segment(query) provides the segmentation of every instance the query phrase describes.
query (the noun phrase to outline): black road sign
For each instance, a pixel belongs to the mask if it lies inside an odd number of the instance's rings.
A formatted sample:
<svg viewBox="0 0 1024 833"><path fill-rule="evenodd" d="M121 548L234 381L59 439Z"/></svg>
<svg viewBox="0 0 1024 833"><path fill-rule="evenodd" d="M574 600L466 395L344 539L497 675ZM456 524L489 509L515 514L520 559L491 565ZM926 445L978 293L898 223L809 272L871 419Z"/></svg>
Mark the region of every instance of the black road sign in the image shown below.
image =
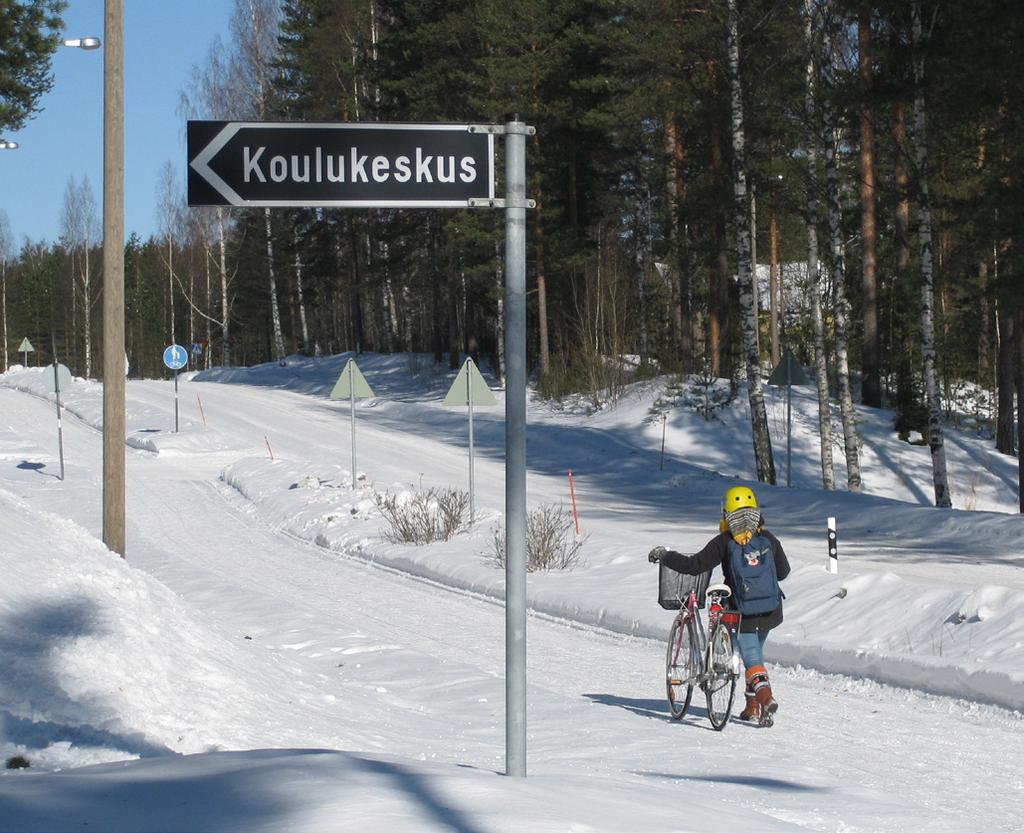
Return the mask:
<svg viewBox="0 0 1024 833"><path fill-rule="evenodd" d="M319 123L289 123L189 121L187 126L189 206L214 205L288 207L321 206L378 207L465 207L471 199L494 199L493 134L467 125L431 124Z"/></svg>

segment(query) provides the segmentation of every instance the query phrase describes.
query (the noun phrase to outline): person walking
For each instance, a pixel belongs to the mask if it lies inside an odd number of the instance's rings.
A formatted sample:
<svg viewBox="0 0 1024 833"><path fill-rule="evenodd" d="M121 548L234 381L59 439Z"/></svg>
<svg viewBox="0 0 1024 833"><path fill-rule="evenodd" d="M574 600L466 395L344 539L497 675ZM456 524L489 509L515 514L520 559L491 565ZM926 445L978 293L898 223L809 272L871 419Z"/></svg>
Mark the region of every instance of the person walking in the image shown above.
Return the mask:
<svg viewBox="0 0 1024 833"><path fill-rule="evenodd" d="M761 727L771 727L779 705L773 694L765 664L763 650L769 632L783 621L783 593L778 583L789 575L791 569L782 545L776 536L764 528L764 518L753 490L745 486L735 486L726 491L723 501L720 533L695 554L686 555L659 545L649 552L648 560L684 574L695 575L721 567L725 582L733 592L729 603L742 614L738 642L746 670L746 706L739 716L741 720L756 721Z"/></svg>

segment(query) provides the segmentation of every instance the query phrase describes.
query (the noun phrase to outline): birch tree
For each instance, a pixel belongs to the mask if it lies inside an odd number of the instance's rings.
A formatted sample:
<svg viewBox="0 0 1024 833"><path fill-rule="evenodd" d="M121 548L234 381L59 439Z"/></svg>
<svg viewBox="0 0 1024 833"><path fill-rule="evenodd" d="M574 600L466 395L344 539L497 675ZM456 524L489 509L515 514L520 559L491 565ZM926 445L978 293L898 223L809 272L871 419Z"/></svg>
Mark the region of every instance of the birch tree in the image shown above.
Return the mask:
<svg viewBox="0 0 1024 833"><path fill-rule="evenodd" d="M847 482L850 492L859 492L862 485L856 429L856 415L853 402L849 368L847 335L850 317L850 308L845 288L846 274L837 160L839 133L835 120L833 103L830 98L835 92L834 67L837 57L833 52L831 35L829 31L830 22L826 13L822 30L824 79L829 90L820 100L825 134L825 171L832 274L836 361L847 473Z"/></svg>
<svg viewBox="0 0 1024 833"><path fill-rule="evenodd" d="M835 488L833 458L829 383L822 306L822 297L818 256L819 247L817 229L818 205L817 195L819 185L817 179L819 137L816 128L818 121L816 101L816 45L814 23L815 15L814 0L804 0L804 32L807 55L805 78L805 99L807 176L806 199L806 239L808 294L810 300L818 401L820 452L823 486L827 491Z"/></svg>
<svg viewBox="0 0 1024 833"><path fill-rule="evenodd" d="M76 298L80 296L83 319L83 357L85 378L91 377L92 365L92 308L97 300L92 284L91 253L93 242L100 237L95 199L88 178L84 178L78 184L72 176L66 184L61 222L61 235L72 256L72 269L73 293Z"/></svg>
<svg viewBox="0 0 1024 833"><path fill-rule="evenodd" d="M912 7L913 71L914 79L914 144L918 183L918 227L921 286L921 313L923 372L928 415L929 445L932 460L933 482L936 506L942 508L950 508L952 504L949 486L941 418L941 405L936 368L936 352L934 336L934 286L932 229L929 187L926 106L924 91L925 73L920 0L914 0Z"/></svg>
<svg viewBox="0 0 1024 833"><path fill-rule="evenodd" d="M276 0L235 0L230 27L236 50L231 65L231 86L239 98L240 105L246 112L239 115L257 120L264 120L268 117L272 92L272 66L277 50L280 9ZM263 214L267 263L268 290L276 358L279 364L284 364L285 352L275 270L274 242L270 208L263 208Z"/></svg>
<svg viewBox="0 0 1024 833"><path fill-rule="evenodd" d="M157 204L158 228L164 247L163 261L167 271L168 306L169 314L169 344L177 344L177 332L175 310L175 297L174 286L176 279L174 268L174 246L181 220L181 208L174 168L170 161L166 161L163 166L158 184Z"/></svg>
<svg viewBox="0 0 1024 833"><path fill-rule="evenodd" d="M206 63L202 67L193 65L187 91L181 94L180 112L187 118L230 119L234 114L228 78L228 68L221 57L225 50L218 37L210 45ZM220 301L220 319L211 319L221 329L221 364L226 367L231 366L231 307L229 293L229 279L227 261L227 237L232 216L222 207L215 207L213 217L213 223L217 249L217 274L219 279ZM213 316L212 307L206 315Z"/></svg>
<svg viewBox="0 0 1024 833"><path fill-rule="evenodd" d="M0 351L0 360L2 364L0 371L5 373L8 369L8 338L7 315L7 263L13 249L13 243L9 219L5 211L0 208L0 337L3 347Z"/></svg>
<svg viewBox="0 0 1024 833"><path fill-rule="evenodd" d="M740 323L746 366L756 468L759 481L774 484L776 479L772 449L760 374L760 358L757 335L757 311L755 307L751 253L750 226L747 221L748 215L747 174L745 164L745 141L739 43L739 26L736 0L727 0L727 46L730 81L731 105L731 122L734 174L734 213L737 238L737 264L739 288Z"/></svg>

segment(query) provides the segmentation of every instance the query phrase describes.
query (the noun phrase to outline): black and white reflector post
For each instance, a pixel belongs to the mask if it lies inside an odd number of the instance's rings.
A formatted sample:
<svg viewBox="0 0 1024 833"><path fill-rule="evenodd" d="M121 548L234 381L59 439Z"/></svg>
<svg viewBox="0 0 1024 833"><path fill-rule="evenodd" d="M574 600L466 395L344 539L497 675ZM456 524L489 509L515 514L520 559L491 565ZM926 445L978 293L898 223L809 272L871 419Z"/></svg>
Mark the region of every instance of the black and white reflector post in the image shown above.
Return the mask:
<svg viewBox="0 0 1024 833"><path fill-rule="evenodd" d="M830 573L834 574L838 574L838 556L837 533L837 525L835 517L828 517L827 522L828 556L828 568Z"/></svg>

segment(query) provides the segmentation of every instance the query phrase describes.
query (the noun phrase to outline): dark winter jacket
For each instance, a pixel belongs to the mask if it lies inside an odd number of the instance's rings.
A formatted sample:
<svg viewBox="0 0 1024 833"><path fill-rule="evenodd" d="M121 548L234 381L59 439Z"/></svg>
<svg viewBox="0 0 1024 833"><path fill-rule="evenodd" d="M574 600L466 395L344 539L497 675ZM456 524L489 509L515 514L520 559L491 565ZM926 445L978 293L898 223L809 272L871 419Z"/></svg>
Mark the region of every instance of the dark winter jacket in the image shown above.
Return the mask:
<svg viewBox="0 0 1024 833"><path fill-rule="evenodd" d="M661 562L671 569L684 574L694 575L710 571L717 567L721 568L725 583L735 590L728 566L730 534L724 531L714 538L701 550L696 554L688 555L669 550L662 555ZM783 622L783 607L781 602L774 611L759 615L747 615L743 617L740 630L744 632L752 632L758 630L770 630ZM781 543L774 535L766 530L761 530L758 534L763 536L771 542L774 553L777 576L780 582L788 576L791 569Z"/></svg>

